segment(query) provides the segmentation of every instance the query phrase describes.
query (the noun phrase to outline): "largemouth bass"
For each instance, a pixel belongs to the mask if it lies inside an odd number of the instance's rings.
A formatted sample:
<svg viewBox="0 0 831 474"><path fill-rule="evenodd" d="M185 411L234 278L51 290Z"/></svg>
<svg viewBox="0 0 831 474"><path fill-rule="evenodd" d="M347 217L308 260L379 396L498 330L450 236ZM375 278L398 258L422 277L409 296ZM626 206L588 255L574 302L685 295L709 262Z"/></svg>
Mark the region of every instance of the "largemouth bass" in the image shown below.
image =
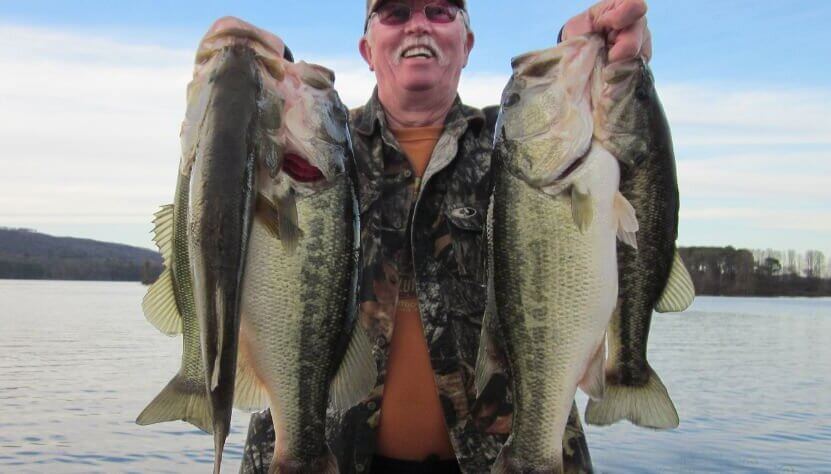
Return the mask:
<svg viewBox="0 0 831 474"><path fill-rule="evenodd" d="M213 431L200 342L200 326L195 309L188 237L188 224L191 170L197 151L200 126L205 118L216 82L211 77L217 69L217 62L208 63L204 52L200 50L195 67L193 80L188 84L186 113L180 129L181 158L173 204L164 205L154 217L154 239L164 259L165 269L143 298L142 308L148 320L163 333L170 336L181 334L183 345L181 367L177 374L137 418L136 422L141 425L178 420L184 420L209 433ZM262 41L261 49L267 44L274 55L281 44L275 37L261 37L263 32L249 33L250 39Z"/></svg>
<svg viewBox="0 0 831 474"><path fill-rule="evenodd" d="M236 19L222 19L211 28L198 50L194 79L189 86L188 114L182 128L183 156L174 214L184 208L184 236L157 224L157 233L175 235L174 243L187 242L182 252L190 262L193 310L201 349L194 363L202 363L201 383L209 415L200 427L215 434L215 472L219 471L224 444L230 426L231 408L260 409L271 406L278 438L271 472L337 472L335 461L325 442L324 425L327 398L336 406L347 406L368 392L375 380L371 345L362 331L354 331L358 252L358 216L345 109L333 88L334 74L319 66L294 62L280 40ZM184 407L160 403L170 413L140 416L141 423L183 418ZM150 321L169 332L176 332L178 325L154 313ZM171 298L150 298L147 308L168 307ZM183 300L184 286L173 285L173 301ZM193 344L186 344L183 356L194 356ZM185 329L186 341L194 333Z"/></svg>
<svg viewBox="0 0 831 474"><path fill-rule="evenodd" d="M637 251L622 245L618 246L620 299L608 331L608 358L606 362L606 394L602 400L589 400L585 414L588 424L607 425L626 418L636 425L653 428L673 428L679 425L678 414L663 383L647 361L647 342L653 310L664 312L684 311L694 299L693 284L676 250L679 202L674 156L670 130L655 88L651 72L641 59L604 66L601 79L595 82L595 137L622 162L620 191L634 207L640 224L637 240Z"/></svg>
<svg viewBox="0 0 831 474"><path fill-rule="evenodd" d="M338 473L337 460L325 442L325 415L330 395L335 405L348 406L370 390L375 380L375 368L369 339L361 329L351 330L355 323L359 232L357 199L347 127L347 113L333 88L334 76L329 70L302 63L284 65L286 79L275 84L275 91L281 99L283 114L276 142L280 150L277 169L262 169L255 184L259 198L250 237L245 276L242 287L241 364L255 375L261 393L268 401L277 439L269 470L273 473ZM346 353L350 336L355 336L349 350L362 350L363 358L357 359Z"/></svg>
<svg viewBox="0 0 831 474"><path fill-rule="evenodd" d="M154 284L149 288L142 305L147 319L162 332L171 336L181 333L183 346L180 370L135 420L140 426L167 421L183 420L207 432L212 432L210 407L208 400L201 352L199 323L196 316L186 230L189 188L189 175L178 174L174 204L164 206L155 216L154 239L164 259L165 269Z"/></svg>
<svg viewBox="0 0 831 474"><path fill-rule="evenodd" d="M493 467L494 473L537 472L563 472L562 439L578 385L594 399L603 396L604 337L617 297L616 235L633 244L638 225L632 208L618 191L619 167L616 159L593 138L591 82L604 51L602 38L591 36L571 39L554 48L521 56L513 60L513 74L503 93L493 160L494 195L489 217L494 310L490 312L505 342L506 355L513 377L514 413L512 430Z"/></svg>

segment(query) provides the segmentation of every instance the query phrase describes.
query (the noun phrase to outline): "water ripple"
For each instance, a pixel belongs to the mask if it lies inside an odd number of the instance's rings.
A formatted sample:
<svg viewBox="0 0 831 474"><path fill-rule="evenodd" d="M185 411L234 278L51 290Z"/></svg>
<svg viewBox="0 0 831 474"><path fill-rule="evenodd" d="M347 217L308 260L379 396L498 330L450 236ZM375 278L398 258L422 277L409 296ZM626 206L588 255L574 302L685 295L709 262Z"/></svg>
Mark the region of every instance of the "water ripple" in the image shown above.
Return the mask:
<svg viewBox="0 0 831 474"><path fill-rule="evenodd" d="M831 299L698 298L692 309L682 314L654 316L648 358L666 385L681 416L681 427L670 431L645 430L624 422L606 428L586 426L587 436L597 472L621 473L776 472L831 472L831 461L826 453L831 437L831 378L817 375L831 373ZM0 320L0 348L5 348L0 370L0 472L209 472L214 459L212 438L186 423L176 422L140 427L132 421L180 367L181 340L161 336L142 316L139 304L146 288L136 284L0 281L0 297L10 318ZM232 472L241 458L249 414L235 411L225 456L227 472ZM585 406L585 396L578 395L580 406Z"/></svg>

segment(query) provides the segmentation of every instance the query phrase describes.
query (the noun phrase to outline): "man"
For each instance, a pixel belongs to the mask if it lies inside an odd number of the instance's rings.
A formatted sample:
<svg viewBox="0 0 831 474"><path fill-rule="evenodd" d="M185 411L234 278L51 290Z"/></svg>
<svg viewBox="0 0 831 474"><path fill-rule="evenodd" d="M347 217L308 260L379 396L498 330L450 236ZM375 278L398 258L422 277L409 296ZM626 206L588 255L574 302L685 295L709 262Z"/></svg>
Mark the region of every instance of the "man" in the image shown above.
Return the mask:
<svg viewBox="0 0 831 474"><path fill-rule="evenodd" d="M486 294L483 225L490 194L490 159L496 108L481 111L461 104L457 92L459 79L475 41L464 0L367 0L365 34L359 41L359 51L376 77L378 87L366 105L350 112L350 125L358 175L363 262L359 322L372 337L379 376L374 390L367 398L344 413L332 412L327 432L342 473L387 472L487 472L510 431L511 406L508 376L494 379L475 408L474 372ZM608 40L610 62L651 55L651 43L645 20L646 5L642 0L605 0L567 22L559 34L564 38L591 32L603 32ZM270 415L253 415L242 472L261 472L266 468L274 439ZM591 472L591 464L579 420L574 409L563 441L567 471Z"/></svg>

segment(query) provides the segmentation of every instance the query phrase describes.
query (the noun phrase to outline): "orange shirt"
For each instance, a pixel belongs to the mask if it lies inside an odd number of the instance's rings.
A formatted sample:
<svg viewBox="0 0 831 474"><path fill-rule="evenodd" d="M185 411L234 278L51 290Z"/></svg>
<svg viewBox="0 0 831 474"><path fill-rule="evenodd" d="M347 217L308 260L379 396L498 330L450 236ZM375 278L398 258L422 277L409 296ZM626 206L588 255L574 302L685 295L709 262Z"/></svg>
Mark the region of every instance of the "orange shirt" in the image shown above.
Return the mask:
<svg viewBox="0 0 831 474"><path fill-rule="evenodd" d="M451 459L455 457L448 433L435 381L427 345L423 331L412 274L400 276L399 299L389 353L380 418L376 436L378 454L392 458L419 461L436 454L440 459ZM411 164L415 176L419 178L423 175L443 127L419 127L392 131Z"/></svg>

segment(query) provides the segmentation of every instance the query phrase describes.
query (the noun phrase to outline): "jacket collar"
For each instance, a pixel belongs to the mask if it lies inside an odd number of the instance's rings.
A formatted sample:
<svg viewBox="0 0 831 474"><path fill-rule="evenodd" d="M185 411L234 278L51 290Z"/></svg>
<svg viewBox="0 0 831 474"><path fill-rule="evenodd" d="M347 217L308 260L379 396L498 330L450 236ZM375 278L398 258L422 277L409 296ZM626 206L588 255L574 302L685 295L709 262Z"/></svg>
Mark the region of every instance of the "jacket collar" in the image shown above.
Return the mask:
<svg viewBox="0 0 831 474"><path fill-rule="evenodd" d="M353 114L356 114L354 125L355 131L362 135L369 136L373 135L379 127L383 130L388 129L385 114L378 97L378 91L376 86L370 99L363 107L353 110ZM463 132L467 127L475 124L484 125L485 121L485 116L480 110L463 105L457 93L453 104L445 120L445 129L450 130L460 130Z"/></svg>

